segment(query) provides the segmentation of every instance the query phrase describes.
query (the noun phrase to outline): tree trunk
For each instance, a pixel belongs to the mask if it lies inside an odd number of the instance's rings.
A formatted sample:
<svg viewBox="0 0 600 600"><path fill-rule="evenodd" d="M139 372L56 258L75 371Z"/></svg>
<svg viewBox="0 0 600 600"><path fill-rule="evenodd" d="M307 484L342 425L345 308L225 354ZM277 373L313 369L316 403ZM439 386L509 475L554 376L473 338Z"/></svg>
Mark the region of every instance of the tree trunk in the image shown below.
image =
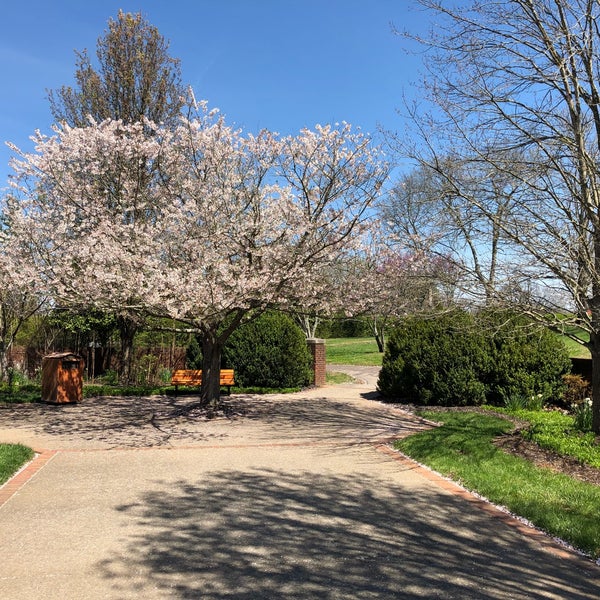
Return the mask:
<svg viewBox="0 0 600 600"><path fill-rule="evenodd" d="M300 314L296 316L296 321L302 329L304 334L307 339L312 339L316 338L316 331L318 326L320 322L320 318L317 316L311 316Z"/></svg>
<svg viewBox="0 0 600 600"><path fill-rule="evenodd" d="M10 347L6 345L3 341L0 341L0 381L4 381L7 377L8 371L8 354Z"/></svg>
<svg viewBox="0 0 600 600"><path fill-rule="evenodd" d="M379 352L384 353L385 343L384 325L379 326L376 316L375 318L374 316L371 323L372 327L372 332L376 341L378 348Z"/></svg>
<svg viewBox="0 0 600 600"><path fill-rule="evenodd" d="M202 334L202 348L203 354L202 369L201 404L217 408L220 398L220 378L221 356L223 347L223 343L219 340L210 332Z"/></svg>
<svg viewBox="0 0 600 600"><path fill-rule="evenodd" d="M117 323L119 331L121 347L119 365L119 372L120 380L125 383L130 383L132 375L133 349L135 336L139 328L138 323L133 319L127 316L117 316Z"/></svg>
<svg viewBox="0 0 600 600"><path fill-rule="evenodd" d="M590 336L589 350L590 349L592 360L592 380L591 384L592 408L592 430L596 435L600 434L600 335L593 333Z"/></svg>

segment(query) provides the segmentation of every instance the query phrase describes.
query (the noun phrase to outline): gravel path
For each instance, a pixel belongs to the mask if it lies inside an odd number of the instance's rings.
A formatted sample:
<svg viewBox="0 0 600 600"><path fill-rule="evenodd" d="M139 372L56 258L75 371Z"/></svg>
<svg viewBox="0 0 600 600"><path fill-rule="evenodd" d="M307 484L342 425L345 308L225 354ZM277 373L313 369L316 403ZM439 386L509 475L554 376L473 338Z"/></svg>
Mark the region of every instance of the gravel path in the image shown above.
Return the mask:
<svg viewBox="0 0 600 600"><path fill-rule="evenodd" d="M359 382L276 396L231 396L228 415L205 421L182 409L197 400L193 397L90 400L76 406L56 407L41 405L0 409L0 441L21 441L43 452L0 496L0 599L172 599L235 600L294 598L318 599L425 598L463 599L546 598L584 600L600 597L600 568L561 547L391 451L386 441L425 427L409 413L376 400L374 372L348 368Z"/></svg>

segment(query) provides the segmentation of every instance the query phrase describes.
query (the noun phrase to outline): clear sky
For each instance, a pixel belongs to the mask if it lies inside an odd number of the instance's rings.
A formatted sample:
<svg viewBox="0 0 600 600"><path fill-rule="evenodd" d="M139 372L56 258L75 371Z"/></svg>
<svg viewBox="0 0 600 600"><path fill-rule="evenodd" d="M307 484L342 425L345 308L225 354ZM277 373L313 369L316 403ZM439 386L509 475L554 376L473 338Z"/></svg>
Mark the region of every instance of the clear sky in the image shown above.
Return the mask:
<svg viewBox="0 0 600 600"><path fill-rule="evenodd" d="M46 91L72 83L75 69L75 50L87 49L95 59L96 40L105 32L108 19L117 15L119 8L127 12L141 12L170 42L170 54L181 60L183 81L193 87L196 97L221 110L229 122L252 132L264 128L286 134L319 124L347 121L370 133L379 127L401 131L403 124L395 109L401 107L403 95L412 96L420 65L418 56L406 55L407 42L392 33L392 24L399 29L423 30L427 27L413 0L31 0L13 0L3 3L0 24L0 79L3 83L0 104L0 188L6 184L11 153L4 143L8 139L27 151L32 148L28 138L36 128L49 133L52 121Z"/></svg>

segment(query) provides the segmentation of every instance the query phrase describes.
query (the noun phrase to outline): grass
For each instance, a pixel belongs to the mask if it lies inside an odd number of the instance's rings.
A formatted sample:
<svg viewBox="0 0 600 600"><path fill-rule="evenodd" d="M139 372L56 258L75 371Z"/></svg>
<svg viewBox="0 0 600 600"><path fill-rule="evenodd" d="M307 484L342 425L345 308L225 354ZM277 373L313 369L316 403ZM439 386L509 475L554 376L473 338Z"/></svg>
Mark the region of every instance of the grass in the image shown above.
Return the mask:
<svg viewBox="0 0 600 600"><path fill-rule="evenodd" d="M369 366L381 366L383 354L379 352L374 338L370 337L368 338L331 338L326 340L326 359L329 364L339 364Z"/></svg>
<svg viewBox="0 0 600 600"><path fill-rule="evenodd" d="M492 501L527 519L548 533L564 540L595 558L600 557L600 517L597 508L600 504L600 487L578 481L565 475L536 467L527 461L499 450L492 443L493 438L512 429L512 424L503 418L474 412L423 412L425 417L443 423L440 427L408 437L395 443L395 447L419 462L477 492Z"/></svg>
<svg viewBox="0 0 600 600"><path fill-rule="evenodd" d="M563 342L567 348L570 358L590 358L590 353L588 349L580 343L570 337L556 333L556 334ZM589 342L589 334L578 327L573 325L564 325L563 330L570 335L578 338L585 342Z"/></svg>
<svg viewBox="0 0 600 600"><path fill-rule="evenodd" d="M326 383L331 385L349 383L353 382L354 378L349 375L345 373L332 371L326 371Z"/></svg>
<svg viewBox="0 0 600 600"><path fill-rule="evenodd" d="M565 456L569 456L594 467L600 468L600 444L596 442L596 437L592 432L582 433L576 429L573 415L565 414L558 411L530 411L526 410L508 411L504 409L490 409L509 414L526 421L531 425L522 431L522 436L536 443L541 447Z"/></svg>
<svg viewBox="0 0 600 600"><path fill-rule="evenodd" d="M20 444L10 444L0 443L0 486L4 483L24 464L33 458L34 454L33 450Z"/></svg>

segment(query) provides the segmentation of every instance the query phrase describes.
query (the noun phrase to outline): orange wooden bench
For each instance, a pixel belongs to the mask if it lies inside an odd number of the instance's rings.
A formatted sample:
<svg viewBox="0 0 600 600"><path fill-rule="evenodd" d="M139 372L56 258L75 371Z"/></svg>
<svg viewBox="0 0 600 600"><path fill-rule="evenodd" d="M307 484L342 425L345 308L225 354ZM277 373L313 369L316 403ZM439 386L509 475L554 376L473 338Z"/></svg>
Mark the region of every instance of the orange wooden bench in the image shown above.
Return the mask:
<svg viewBox="0 0 600 600"><path fill-rule="evenodd" d="M179 386L200 386L202 382L202 370L193 370L184 369L180 370L175 370L172 375L171 382L177 392ZM220 385L227 388L228 395L230 393L231 386L235 385L233 369L222 369L220 372Z"/></svg>

